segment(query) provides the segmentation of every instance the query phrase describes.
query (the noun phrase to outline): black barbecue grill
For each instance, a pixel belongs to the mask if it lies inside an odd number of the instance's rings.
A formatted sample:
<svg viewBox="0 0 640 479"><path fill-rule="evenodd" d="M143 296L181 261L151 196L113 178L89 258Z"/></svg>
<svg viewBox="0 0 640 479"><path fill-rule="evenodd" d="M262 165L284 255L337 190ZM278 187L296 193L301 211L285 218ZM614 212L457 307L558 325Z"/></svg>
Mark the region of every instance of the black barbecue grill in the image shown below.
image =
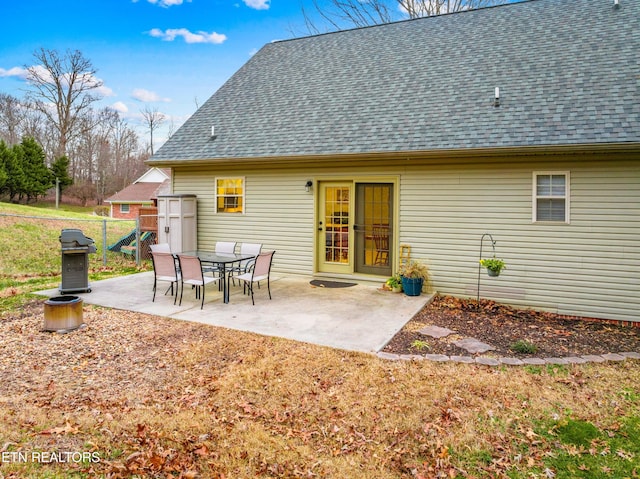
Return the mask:
<svg viewBox="0 0 640 479"><path fill-rule="evenodd" d="M94 240L84 235L82 231L78 229L63 229L59 238L61 243L62 263L62 279L59 291L63 294L73 292L90 292L91 290L88 279L88 268L89 264L88 257L88 253L96 253L96 249Z"/></svg>

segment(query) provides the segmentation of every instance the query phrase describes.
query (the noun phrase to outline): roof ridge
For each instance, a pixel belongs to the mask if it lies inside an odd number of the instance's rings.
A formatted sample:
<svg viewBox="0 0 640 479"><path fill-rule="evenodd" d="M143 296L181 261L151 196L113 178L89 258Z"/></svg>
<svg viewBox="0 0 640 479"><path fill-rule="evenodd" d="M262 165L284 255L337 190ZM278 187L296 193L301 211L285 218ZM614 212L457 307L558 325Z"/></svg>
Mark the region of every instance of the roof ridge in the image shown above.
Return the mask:
<svg viewBox="0 0 640 479"><path fill-rule="evenodd" d="M430 15L413 18L410 18L383 23L349 28L306 35L285 39L273 40L267 44L274 44L290 42L307 39L345 33L377 28L383 28L388 26L413 22L432 20L438 18L448 17L460 14L467 14L485 10L489 10L504 7L512 7L516 5L546 1L544 0L506 0L506 3L451 12L447 12L435 15Z"/></svg>

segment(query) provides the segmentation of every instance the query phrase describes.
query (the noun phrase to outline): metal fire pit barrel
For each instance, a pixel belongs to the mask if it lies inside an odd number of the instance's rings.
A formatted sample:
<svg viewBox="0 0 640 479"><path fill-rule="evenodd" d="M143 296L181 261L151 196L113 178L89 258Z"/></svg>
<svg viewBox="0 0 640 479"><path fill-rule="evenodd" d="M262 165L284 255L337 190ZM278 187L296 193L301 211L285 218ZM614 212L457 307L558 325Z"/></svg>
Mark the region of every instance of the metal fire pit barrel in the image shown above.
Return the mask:
<svg viewBox="0 0 640 479"><path fill-rule="evenodd" d="M62 296L52 297L45 301L44 308L44 331L71 331L83 325L83 300L77 296L66 295Z"/></svg>

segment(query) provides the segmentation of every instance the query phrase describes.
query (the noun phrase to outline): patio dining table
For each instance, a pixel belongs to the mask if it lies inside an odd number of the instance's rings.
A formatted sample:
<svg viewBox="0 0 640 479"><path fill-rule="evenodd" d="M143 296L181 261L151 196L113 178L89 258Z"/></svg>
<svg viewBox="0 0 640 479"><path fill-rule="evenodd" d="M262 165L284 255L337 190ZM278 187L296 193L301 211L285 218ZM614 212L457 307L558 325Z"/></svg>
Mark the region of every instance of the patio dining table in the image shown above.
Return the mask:
<svg viewBox="0 0 640 479"><path fill-rule="evenodd" d="M196 256L200 259L202 263L213 265L219 269L222 283L223 295L223 299L224 303L229 303L229 284L228 273L233 263L238 263L247 260L255 258L255 255L246 254L224 253L217 253L214 251L196 250L198 251L187 251L180 254L187 255Z"/></svg>

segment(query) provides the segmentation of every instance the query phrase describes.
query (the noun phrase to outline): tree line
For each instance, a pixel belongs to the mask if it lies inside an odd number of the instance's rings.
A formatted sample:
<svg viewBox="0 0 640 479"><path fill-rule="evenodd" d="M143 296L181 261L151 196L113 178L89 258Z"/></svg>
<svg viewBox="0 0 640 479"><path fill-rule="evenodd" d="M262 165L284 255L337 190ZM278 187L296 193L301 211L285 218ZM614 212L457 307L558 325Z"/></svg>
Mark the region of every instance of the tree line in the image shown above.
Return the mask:
<svg viewBox="0 0 640 479"><path fill-rule="evenodd" d="M63 53L42 48L34 53L35 65L26 68L27 91L22 99L0 92L0 196L10 201L28 202L44 195L55 185L55 178L66 194L84 203L94 202L98 204L142 175L146 169L144 162L150 156L148 147L117 111L110 108L96 108L102 85L90 60L86 59L81 52L69 50Z"/></svg>
<svg viewBox="0 0 640 479"><path fill-rule="evenodd" d="M44 195L53 187L57 185L62 189L72 184L72 180L68 175L68 168L69 160L63 156L54 161L49 168L46 164L46 155L41 146L32 137L24 137L20 143L8 147L4 141L0 139L0 195L6 196L10 202L18 202L35 200Z"/></svg>

